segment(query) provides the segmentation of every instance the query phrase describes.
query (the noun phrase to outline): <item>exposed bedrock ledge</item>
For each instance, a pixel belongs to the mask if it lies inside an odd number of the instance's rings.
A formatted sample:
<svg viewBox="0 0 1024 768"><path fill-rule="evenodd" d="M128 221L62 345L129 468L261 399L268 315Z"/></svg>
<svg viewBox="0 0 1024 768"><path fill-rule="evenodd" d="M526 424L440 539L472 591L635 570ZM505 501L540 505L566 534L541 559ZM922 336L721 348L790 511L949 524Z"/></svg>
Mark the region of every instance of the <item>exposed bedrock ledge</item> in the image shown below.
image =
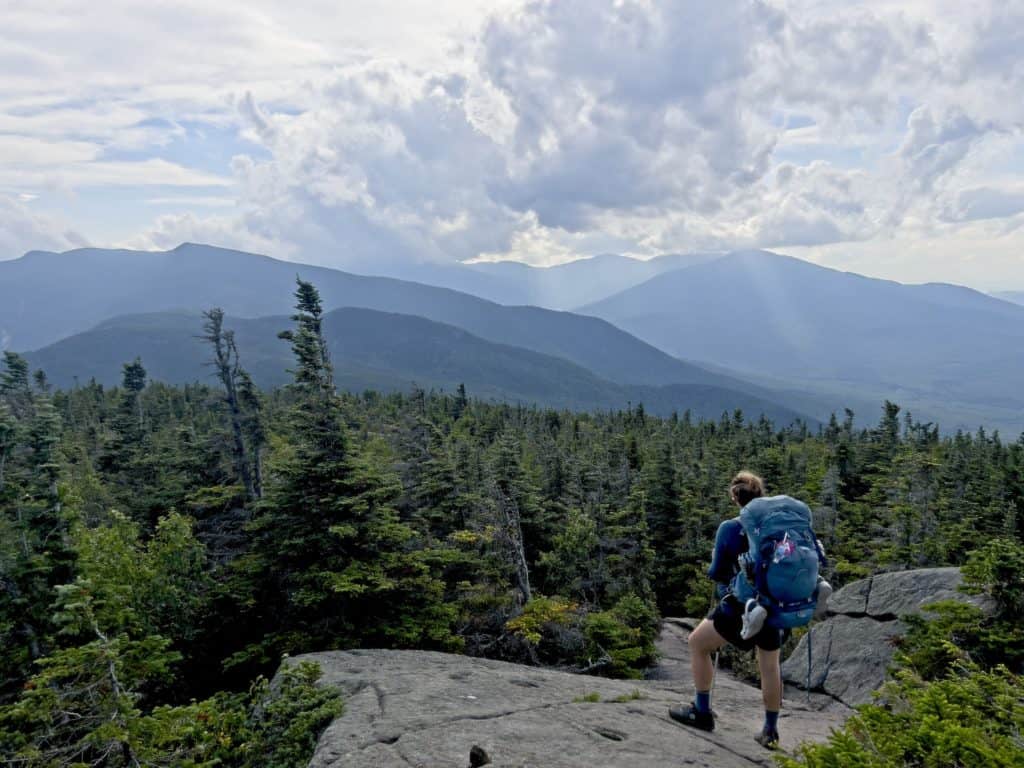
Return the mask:
<svg viewBox="0 0 1024 768"><path fill-rule="evenodd" d="M944 600L969 602L987 610L990 603L983 597L970 597L958 591L962 578L958 568L936 568L887 573L852 583L835 593L829 602L829 619L813 626L809 636L812 642L811 687L851 706L871 701L871 693L883 683L895 651L894 642L906 633L907 626L898 619L902 616L922 614L925 605ZM784 680L793 685L804 686L807 674L807 641L805 637L782 667Z"/></svg>
<svg viewBox="0 0 1024 768"><path fill-rule="evenodd" d="M752 740L762 721L760 690L722 674L716 684L714 706L718 716L716 731L707 734L680 726L667 717L668 706L693 699L685 627L666 621L659 644L664 655L657 680L619 681L434 652L366 650L312 654L296 658L317 661L323 669L322 684L337 686L345 694L345 713L328 727L319 742L310 768L383 768L393 766L424 768L466 768L473 745L484 747L495 768L633 768L650 765L681 765L729 768L773 765L770 754ZM802 696L784 704L781 726L783 746L791 749L801 740L822 740L850 711L825 696L815 696L809 706ZM600 702L578 701L592 692L599 694Z"/></svg>

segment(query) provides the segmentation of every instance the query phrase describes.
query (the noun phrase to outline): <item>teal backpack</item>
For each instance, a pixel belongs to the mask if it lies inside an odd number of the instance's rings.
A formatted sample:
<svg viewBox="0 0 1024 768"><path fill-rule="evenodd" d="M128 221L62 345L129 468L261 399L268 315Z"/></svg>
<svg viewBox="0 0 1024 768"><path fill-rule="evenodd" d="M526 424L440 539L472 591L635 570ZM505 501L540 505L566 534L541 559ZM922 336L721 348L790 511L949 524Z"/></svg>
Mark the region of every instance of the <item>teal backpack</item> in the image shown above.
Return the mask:
<svg viewBox="0 0 1024 768"><path fill-rule="evenodd" d="M767 611L766 626L788 629L807 625L812 619L817 603L817 585L820 567L825 560L811 527L811 511L806 504L788 495L754 498L740 511L740 521L748 540L748 552L740 556L740 569L731 586L733 594L743 603L754 597Z"/></svg>

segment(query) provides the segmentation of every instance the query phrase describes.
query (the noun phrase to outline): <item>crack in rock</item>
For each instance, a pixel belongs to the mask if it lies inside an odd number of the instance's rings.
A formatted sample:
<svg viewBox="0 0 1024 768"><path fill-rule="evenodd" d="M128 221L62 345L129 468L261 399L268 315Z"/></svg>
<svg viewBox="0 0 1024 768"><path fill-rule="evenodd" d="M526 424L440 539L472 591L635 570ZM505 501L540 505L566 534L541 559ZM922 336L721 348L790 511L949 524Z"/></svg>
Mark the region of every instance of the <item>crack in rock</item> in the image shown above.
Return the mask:
<svg viewBox="0 0 1024 768"><path fill-rule="evenodd" d="M685 764L684 756L692 758L691 764L739 768L771 765L771 754L762 752L750 739L754 723L761 718L757 689L723 675L718 698L728 712L721 733L708 734L679 726L667 717L664 706L676 702L678 694L691 692L692 683L679 677L683 667L672 667L673 683L636 681L626 683L569 675L556 670L539 670L498 662L482 662L459 656L442 657L419 651L364 651L356 661L347 651L313 655L325 671L325 683L349 692L366 690L326 732L310 764L316 768L419 768L463 765L462 740L490 739L503 746L502 764L575 766L601 765L631 768L641 764ZM846 715L837 711L796 714L786 732L823 739L830 724L838 724ZM494 698L464 702L464 679L472 686L494 686ZM643 701L616 706L611 698L636 686L644 692ZM685 637L672 631L666 635L667 645L685 663ZM584 691L601 690L603 702L589 705L576 698ZM827 663L827 642L818 640ZM356 680L348 673L353 667L359 671ZM823 696L818 703L833 707Z"/></svg>
<svg viewBox="0 0 1024 768"><path fill-rule="evenodd" d="M395 744L405 733L413 733L440 727L454 723L468 721L483 721L496 719L522 713L573 705L576 702L564 702L560 701L541 705L492 713L486 713L475 715L465 715L426 722L396 723L394 728L401 728L403 733L398 736L380 736L361 742L357 749L364 750L380 743Z"/></svg>
<svg viewBox="0 0 1024 768"><path fill-rule="evenodd" d="M384 717L386 713L385 703L386 701L386 695L378 683L372 681L369 685L373 690L376 696L379 712L378 717Z"/></svg>
<svg viewBox="0 0 1024 768"><path fill-rule="evenodd" d="M701 730L691 728L689 731L694 736L738 758L746 761L754 765L769 765L764 760L753 758L726 745L705 734Z"/></svg>
<svg viewBox="0 0 1024 768"><path fill-rule="evenodd" d="M857 612L846 612L842 613L835 613L831 616L843 616L851 618L868 619L880 623L887 623L899 620L899 616L891 613L879 614L873 614Z"/></svg>
<svg viewBox="0 0 1024 768"><path fill-rule="evenodd" d="M412 768L418 768L420 764L416 763L413 763L411 759L396 745L393 751L402 759L404 763Z"/></svg>

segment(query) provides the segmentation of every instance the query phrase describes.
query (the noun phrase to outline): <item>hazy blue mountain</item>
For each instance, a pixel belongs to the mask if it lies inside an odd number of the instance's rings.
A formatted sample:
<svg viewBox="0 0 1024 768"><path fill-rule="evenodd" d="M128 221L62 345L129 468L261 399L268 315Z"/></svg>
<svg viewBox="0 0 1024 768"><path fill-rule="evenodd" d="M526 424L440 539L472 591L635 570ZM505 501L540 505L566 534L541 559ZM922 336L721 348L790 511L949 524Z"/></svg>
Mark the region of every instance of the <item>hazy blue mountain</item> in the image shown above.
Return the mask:
<svg viewBox="0 0 1024 768"><path fill-rule="evenodd" d="M620 255L606 254L580 259L565 264L542 268L511 261L485 262L463 265L413 264L389 267L392 271L372 272L379 275L400 278L461 291L507 305L530 305L554 309L567 309L599 300L665 272L718 258L720 253L667 254L648 260L640 260Z"/></svg>
<svg viewBox="0 0 1024 768"><path fill-rule="evenodd" d="M793 258L765 252L744 252L662 275L578 311L603 318L674 355L713 364L773 387L797 386L811 391L893 398L920 414L941 419L944 427L985 423L1024 430L1024 354L1024 308L963 287L942 284L908 285L828 269Z"/></svg>
<svg viewBox="0 0 1024 768"><path fill-rule="evenodd" d="M1024 306L1024 291L1001 291L999 292L994 292L992 295L1000 299Z"/></svg>
<svg viewBox="0 0 1024 768"><path fill-rule="evenodd" d="M619 385L565 360L516 347L486 341L458 328L413 316L346 307L325 314L324 329L340 387L349 390L407 391L413 385L452 390L463 382L472 396L570 409L616 409L640 402L652 413L667 415L675 410L713 419L738 407L753 418L763 413L781 425L800 417L795 411L750 394L703 384L678 384L661 387ZM122 364L138 355L152 378L172 383L212 380L208 347L197 337L202 325L198 313L156 313L118 317L26 355L34 368L42 368L54 384L64 387L94 379L109 386L120 382ZM249 319L228 318L226 326L234 329L242 361L260 386L282 385L291 380L287 370L293 362L289 345L277 338L277 332L293 325L286 316Z"/></svg>
<svg viewBox="0 0 1024 768"><path fill-rule="evenodd" d="M332 269L303 265L211 246L185 244L167 252L82 249L64 253L32 252L17 260L0 262L0 336L15 351L37 348L92 327L116 315L184 309L196 311L218 306L236 318L288 314L292 305L295 275L316 283L327 309L349 306L415 315L459 327L481 338L563 358L617 383L660 385L683 382L742 390L746 384L674 358L599 319L533 307L510 307L447 289L389 278L360 276Z"/></svg>

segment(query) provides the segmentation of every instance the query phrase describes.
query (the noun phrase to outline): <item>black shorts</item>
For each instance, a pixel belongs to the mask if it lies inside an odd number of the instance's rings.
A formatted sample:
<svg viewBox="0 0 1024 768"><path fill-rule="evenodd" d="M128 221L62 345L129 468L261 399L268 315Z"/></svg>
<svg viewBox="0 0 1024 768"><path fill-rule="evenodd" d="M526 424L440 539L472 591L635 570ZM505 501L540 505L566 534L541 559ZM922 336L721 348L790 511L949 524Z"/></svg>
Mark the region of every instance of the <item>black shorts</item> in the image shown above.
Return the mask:
<svg viewBox="0 0 1024 768"><path fill-rule="evenodd" d="M785 639L785 630L764 626L759 633L749 640L743 640L741 636L743 607L733 595L727 595L708 616L712 622L716 631L731 644L742 650L750 650L756 647L766 651L775 651L780 649Z"/></svg>

